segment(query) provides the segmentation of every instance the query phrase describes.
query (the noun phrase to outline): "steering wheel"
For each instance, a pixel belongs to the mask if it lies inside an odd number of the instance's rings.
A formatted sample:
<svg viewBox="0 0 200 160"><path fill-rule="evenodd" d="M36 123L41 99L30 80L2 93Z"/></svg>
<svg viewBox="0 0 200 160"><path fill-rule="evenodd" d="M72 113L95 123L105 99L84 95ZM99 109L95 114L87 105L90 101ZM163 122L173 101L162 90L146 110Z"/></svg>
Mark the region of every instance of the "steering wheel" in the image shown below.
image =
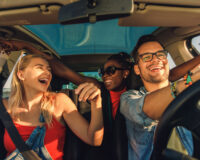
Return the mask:
<svg viewBox="0 0 200 160"><path fill-rule="evenodd" d="M168 140L169 140L172 129L177 126L182 126L186 128L192 132L193 137L195 137L196 141L200 142L200 80L190 86L181 93L172 101L163 114L160 121L159 122L155 132L154 143L154 148L151 156L151 160L197 160L196 158L200 159L199 155L194 158L176 151L169 149L167 149ZM199 149L199 150L198 154L200 152L200 148L194 147L195 150Z"/></svg>

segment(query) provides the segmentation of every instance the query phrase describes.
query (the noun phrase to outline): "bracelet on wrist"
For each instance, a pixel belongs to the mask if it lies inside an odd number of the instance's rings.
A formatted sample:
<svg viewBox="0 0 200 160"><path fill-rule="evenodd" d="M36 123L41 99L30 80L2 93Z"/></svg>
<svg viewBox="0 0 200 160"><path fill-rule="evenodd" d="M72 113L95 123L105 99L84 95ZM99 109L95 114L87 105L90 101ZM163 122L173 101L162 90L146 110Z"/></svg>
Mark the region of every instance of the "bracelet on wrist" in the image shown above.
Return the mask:
<svg viewBox="0 0 200 160"><path fill-rule="evenodd" d="M190 71L184 76L184 80L186 87L187 87L191 85L192 85L192 81L191 77L192 73Z"/></svg>
<svg viewBox="0 0 200 160"><path fill-rule="evenodd" d="M176 98L177 94L177 91L176 86L177 82L176 81L171 83L170 84L171 95L174 97L172 98Z"/></svg>

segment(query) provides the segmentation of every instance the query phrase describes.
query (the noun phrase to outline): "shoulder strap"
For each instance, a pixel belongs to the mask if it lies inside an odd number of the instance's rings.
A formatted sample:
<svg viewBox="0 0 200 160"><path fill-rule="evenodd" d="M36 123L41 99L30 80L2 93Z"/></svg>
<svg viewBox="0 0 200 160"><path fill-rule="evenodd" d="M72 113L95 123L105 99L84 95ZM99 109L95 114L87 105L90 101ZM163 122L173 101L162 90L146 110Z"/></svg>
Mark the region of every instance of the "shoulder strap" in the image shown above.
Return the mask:
<svg viewBox="0 0 200 160"><path fill-rule="evenodd" d="M1 120L8 132L12 140L16 146L16 148L18 148L20 152L21 152L25 151L30 150L29 146L25 144L25 143L19 134L15 126L14 125L12 120L10 116L6 110L3 104L2 99L0 99L0 116Z"/></svg>
<svg viewBox="0 0 200 160"><path fill-rule="evenodd" d="M41 158L32 150L31 149L23 140L18 131L13 123L13 122L10 116L6 110L3 104L1 96L0 97L0 118L4 126L7 130L10 136L16 147L20 152L26 160L41 160Z"/></svg>

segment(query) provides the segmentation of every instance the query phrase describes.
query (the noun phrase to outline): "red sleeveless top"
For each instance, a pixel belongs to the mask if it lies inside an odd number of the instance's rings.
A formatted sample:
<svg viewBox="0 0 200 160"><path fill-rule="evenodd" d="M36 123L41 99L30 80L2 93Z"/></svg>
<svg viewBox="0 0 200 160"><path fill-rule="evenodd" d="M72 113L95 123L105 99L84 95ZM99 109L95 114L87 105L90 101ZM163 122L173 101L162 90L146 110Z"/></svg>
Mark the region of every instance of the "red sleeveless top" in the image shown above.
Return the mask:
<svg viewBox="0 0 200 160"><path fill-rule="evenodd" d="M111 99L112 107L112 114L114 120L119 106L120 104L120 98L121 94L125 92L126 91L126 87L122 90L117 92L115 91L110 91L109 90Z"/></svg>
<svg viewBox="0 0 200 160"><path fill-rule="evenodd" d="M66 129L64 125L57 121L55 117L53 117L52 124L51 128L46 125L45 124L46 129L46 132L44 140L44 144L46 148L51 156L53 160L62 160L63 155L63 151L65 139L65 133ZM24 141L26 141L29 137L33 131L36 127L37 126L26 126L15 123L15 125L19 133ZM13 152L16 148L9 135L6 129L5 128L4 141L4 145L8 153L8 155Z"/></svg>

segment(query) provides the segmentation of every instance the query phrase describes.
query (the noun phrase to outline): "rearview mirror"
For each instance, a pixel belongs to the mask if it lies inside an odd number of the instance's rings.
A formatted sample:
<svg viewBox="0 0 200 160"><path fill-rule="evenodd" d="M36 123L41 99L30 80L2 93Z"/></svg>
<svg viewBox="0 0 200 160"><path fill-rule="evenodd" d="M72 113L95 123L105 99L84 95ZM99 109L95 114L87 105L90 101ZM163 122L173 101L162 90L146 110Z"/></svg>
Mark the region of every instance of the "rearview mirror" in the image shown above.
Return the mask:
<svg viewBox="0 0 200 160"><path fill-rule="evenodd" d="M59 22L62 24L85 23L86 22L94 23L97 21L110 19L123 17L128 16L132 13L133 13L133 0L79 0L79 1L72 3L69 4L62 7L61 8L59 12Z"/></svg>

